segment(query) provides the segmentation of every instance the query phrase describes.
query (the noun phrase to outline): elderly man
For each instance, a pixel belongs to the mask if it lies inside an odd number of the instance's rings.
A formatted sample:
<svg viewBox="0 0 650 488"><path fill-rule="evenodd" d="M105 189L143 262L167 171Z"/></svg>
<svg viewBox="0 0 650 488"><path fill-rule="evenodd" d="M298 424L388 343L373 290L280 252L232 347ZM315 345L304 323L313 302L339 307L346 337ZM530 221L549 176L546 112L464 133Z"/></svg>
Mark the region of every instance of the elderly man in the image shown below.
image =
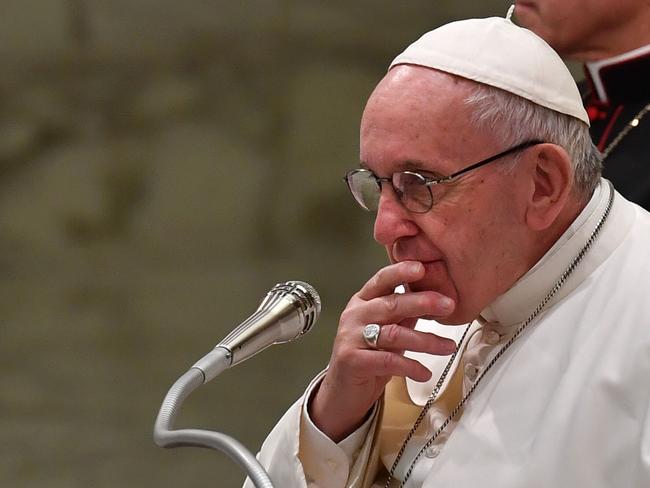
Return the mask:
<svg viewBox="0 0 650 488"><path fill-rule="evenodd" d="M456 21L426 34L397 57L369 99L361 123L361 167L345 176L352 195L364 209L376 212L374 238L387 249L391 264L378 271L352 298L343 312L328 368L314 380L303 397L285 415L265 442L259 456L277 487L455 487L498 486L504 488L650 486L650 299L650 214L621 197L600 174L600 155L589 139L587 116L575 85L559 57L536 35L501 18Z"/></svg>
<svg viewBox="0 0 650 488"><path fill-rule="evenodd" d="M650 118L647 114L650 110L650 3L646 0L573 0L517 0L515 12L518 22L541 36L563 57L584 62L586 81L583 88L584 98L592 124L591 131L593 139L604 154L604 176L612 181L622 195L650 210Z"/></svg>

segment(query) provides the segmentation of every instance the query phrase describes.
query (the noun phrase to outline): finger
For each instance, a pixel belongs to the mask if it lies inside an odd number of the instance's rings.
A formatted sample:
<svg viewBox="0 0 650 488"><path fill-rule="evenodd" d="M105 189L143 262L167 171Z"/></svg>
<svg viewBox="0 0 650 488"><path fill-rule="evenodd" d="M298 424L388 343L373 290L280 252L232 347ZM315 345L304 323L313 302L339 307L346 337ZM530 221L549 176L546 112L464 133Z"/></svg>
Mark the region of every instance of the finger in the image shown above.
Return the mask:
<svg viewBox="0 0 650 488"><path fill-rule="evenodd" d="M374 322L382 324L396 323L408 319L416 319L425 316L444 317L453 312L455 305L451 299L437 292L431 291L423 291L400 294L393 293L375 298L363 304L363 319L368 323ZM361 313L361 307L358 312Z"/></svg>
<svg viewBox="0 0 650 488"><path fill-rule="evenodd" d="M397 286L419 280L424 276L424 267L421 262L413 261L405 261L398 263L392 264L381 269L364 285L358 293L358 296L364 300L368 300L391 293L394 291Z"/></svg>
<svg viewBox="0 0 650 488"><path fill-rule="evenodd" d="M407 377L420 382L428 381L431 377L431 372L419 362L413 359L388 351L363 350L358 352L358 363L371 371L373 376L392 376Z"/></svg>
<svg viewBox="0 0 650 488"><path fill-rule="evenodd" d="M413 317L411 318L407 318L402 320L398 322L398 325L411 329L413 329L416 325L419 319L417 317Z"/></svg>
<svg viewBox="0 0 650 488"><path fill-rule="evenodd" d="M381 327L377 343L377 348L385 350L423 352L431 354L444 356L449 355L456 351L457 347L456 343L451 339L439 336L432 333L418 331L403 327L397 324L389 324Z"/></svg>

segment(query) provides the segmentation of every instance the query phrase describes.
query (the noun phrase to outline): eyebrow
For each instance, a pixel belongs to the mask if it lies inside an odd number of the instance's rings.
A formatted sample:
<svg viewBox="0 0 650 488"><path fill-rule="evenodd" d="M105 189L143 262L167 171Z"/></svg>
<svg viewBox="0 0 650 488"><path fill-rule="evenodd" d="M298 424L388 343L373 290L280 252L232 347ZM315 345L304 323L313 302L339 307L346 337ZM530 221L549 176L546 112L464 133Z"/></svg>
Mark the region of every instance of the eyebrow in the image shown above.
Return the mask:
<svg viewBox="0 0 650 488"><path fill-rule="evenodd" d="M437 171L432 170L423 168L426 163L420 161L406 160L396 164L395 172L410 171L415 172L427 177L436 178L443 178L448 176L447 174L443 174ZM367 163L363 161L360 161L360 168L371 171Z"/></svg>

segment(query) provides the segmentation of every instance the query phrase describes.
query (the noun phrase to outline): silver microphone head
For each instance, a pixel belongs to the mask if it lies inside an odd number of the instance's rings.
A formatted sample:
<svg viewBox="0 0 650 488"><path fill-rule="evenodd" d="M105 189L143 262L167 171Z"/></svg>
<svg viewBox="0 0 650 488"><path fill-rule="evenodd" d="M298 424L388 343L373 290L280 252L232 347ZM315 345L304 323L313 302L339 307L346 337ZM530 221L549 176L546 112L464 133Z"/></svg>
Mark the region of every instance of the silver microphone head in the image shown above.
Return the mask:
<svg viewBox="0 0 650 488"><path fill-rule="evenodd" d="M253 314L234 330L221 342L216 346L225 348L232 354L231 366L250 357L273 344L289 342L297 338L311 330L321 311L321 300L315 289L310 285L301 281L290 281L283 283L278 283L269 291L254 314Z"/></svg>
<svg viewBox="0 0 650 488"><path fill-rule="evenodd" d="M295 304L299 312L301 326L298 334L285 340L278 341L279 343L291 341L298 336L308 332L313 326L321 311L321 302L320 297L315 288L306 282L298 281L288 281L288 282L276 284L267 294L261 303L256 313L264 312L269 310L277 304L279 300L286 299Z"/></svg>

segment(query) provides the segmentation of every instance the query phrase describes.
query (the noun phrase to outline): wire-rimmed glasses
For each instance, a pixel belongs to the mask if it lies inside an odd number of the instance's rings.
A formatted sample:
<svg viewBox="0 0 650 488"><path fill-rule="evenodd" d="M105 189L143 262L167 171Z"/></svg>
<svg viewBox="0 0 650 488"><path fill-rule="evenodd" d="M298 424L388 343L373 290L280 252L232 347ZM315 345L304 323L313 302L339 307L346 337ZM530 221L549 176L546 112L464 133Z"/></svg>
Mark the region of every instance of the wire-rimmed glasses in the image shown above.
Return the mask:
<svg viewBox="0 0 650 488"><path fill-rule="evenodd" d="M448 176L437 178L426 177L415 171L403 171L394 173L389 177L379 177L367 169L357 169L347 172L344 178L352 195L360 206L366 210L375 212L378 208L383 182L389 183L405 208L414 213L424 213L429 211L440 199L444 193L444 188L441 184L450 182L464 174L513 153L544 142L540 140L530 140L514 146L500 153L466 167Z"/></svg>

